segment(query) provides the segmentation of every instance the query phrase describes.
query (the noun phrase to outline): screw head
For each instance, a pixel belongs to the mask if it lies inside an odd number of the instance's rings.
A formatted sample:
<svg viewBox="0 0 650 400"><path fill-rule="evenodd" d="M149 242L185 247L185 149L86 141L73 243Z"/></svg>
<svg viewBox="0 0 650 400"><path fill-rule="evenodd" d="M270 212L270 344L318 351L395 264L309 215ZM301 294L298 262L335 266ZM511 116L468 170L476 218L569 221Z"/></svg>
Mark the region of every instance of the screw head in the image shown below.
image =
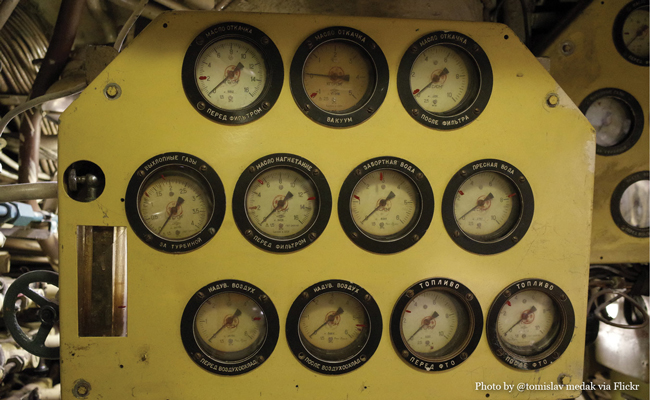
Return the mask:
<svg viewBox="0 0 650 400"><path fill-rule="evenodd" d="M244 234L247 237L251 237L253 234L252 230L249 229L245 231Z"/></svg>
<svg viewBox="0 0 650 400"><path fill-rule="evenodd" d="M204 110L206 106L204 102L198 102L197 105L197 109L201 111Z"/></svg>
<svg viewBox="0 0 650 400"><path fill-rule="evenodd" d="M465 170L461 170L460 173L461 176L463 177L467 176L467 172Z"/></svg>
<svg viewBox="0 0 650 400"><path fill-rule="evenodd" d="M418 172L417 174L416 172L416 179L419 180L423 179L424 178L424 174L422 172Z"/></svg>
<svg viewBox="0 0 650 400"><path fill-rule="evenodd" d="M416 234L415 233L412 237L413 242L415 242L419 241L420 237L420 236Z"/></svg>
<svg viewBox="0 0 650 400"><path fill-rule="evenodd" d="M546 100L549 107L556 107L559 103L560 102L559 98L557 94L552 93L550 94L549 94Z"/></svg>
<svg viewBox="0 0 650 400"><path fill-rule="evenodd" d="M309 112L311 107L310 108L310 104L305 104L303 107L304 112Z"/></svg>
<svg viewBox="0 0 650 400"><path fill-rule="evenodd" d="M357 232L353 232L349 235L353 238L351 239L358 239L359 236Z"/></svg>
<svg viewBox="0 0 650 400"><path fill-rule="evenodd" d="M300 295L304 298L307 299L309 298L309 294L306 292L304 292Z"/></svg>
<svg viewBox="0 0 650 400"><path fill-rule="evenodd" d="M367 294L365 295L364 296L364 301L368 302L371 301L372 297L368 294Z"/></svg>
<svg viewBox="0 0 650 400"><path fill-rule="evenodd" d="M456 239L457 238L460 236L460 233L457 229L456 231L454 231L453 235Z"/></svg>
<svg viewBox="0 0 650 400"><path fill-rule="evenodd" d="M267 302L269 299L267 295L264 294L260 296L260 300L263 302Z"/></svg>
<svg viewBox="0 0 650 400"><path fill-rule="evenodd" d="M270 109L271 105L270 102L266 101L262 103L262 109L266 110Z"/></svg>
<svg viewBox="0 0 650 400"><path fill-rule="evenodd" d="M374 108L370 107L367 109L367 111L370 115L371 114L375 111Z"/></svg>
<svg viewBox="0 0 650 400"><path fill-rule="evenodd" d="M414 290L408 290L405 294L408 298L412 298L414 295Z"/></svg>
<svg viewBox="0 0 650 400"><path fill-rule="evenodd" d="M310 40L308 40L307 43L307 47L311 49L313 46L313 42Z"/></svg>
<svg viewBox="0 0 650 400"><path fill-rule="evenodd" d="M554 359L558 359L560 356L559 352L554 352L552 355Z"/></svg>
<svg viewBox="0 0 650 400"><path fill-rule="evenodd" d="M91 388L90 384L86 381L82 379L80 379L76 381L72 391L74 396L77 398L86 398L89 394L91 390Z"/></svg>
<svg viewBox="0 0 650 400"><path fill-rule="evenodd" d="M496 352L497 356L501 357L502 356L504 355L504 351L501 349L497 349Z"/></svg>
<svg viewBox="0 0 650 400"><path fill-rule="evenodd" d="M205 42L203 38L204 37L201 37L197 38L195 43L200 46L202 46Z"/></svg>
<svg viewBox="0 0 650 400"><path fill-rule="evenodd" d="M197 353L194 354L195 361L196 360L200 360L202 358L202 354L197 352Z"/></svg>
<svg viewBox="0 0 650 400"><path fill-rule="evenodd" d="M318 236L319 235L315 232L311 232L308 236L308 237L310 240L311 241L315 241Z"/></svg>
<svg viewBox="0 0 650 400"><path fill-rule="evenodd" d="M255 172L255 168L254 166L250 166L248 169L248 170L250 173L254 173Z"/></svg>
<svg viewBox="0 0 650 400"><path fill-rule="evenodd" d="M216 233L216 232L215 228L209 228L208 231L210 235L215 235Z"/></svg>
<svg viewBox="0 0 650 400"><path fill-rule="evenodd" d="M465 352L461 353L461 356L460 356L462 360L466 360L468 358L468 354Z"/></svg>
<svg viewBox="0 0 650 400"><path fill-rule="evenodd" d="M511 295L512 294L510 290L506 290L504 293L505 298L506 297L510 297Z"/></svg>
<svg viewBox="0 0 650 400"><path fill-rule="evenodd" d="M411 112L412 115L417 117L419 114L419 110L417 109L412 109Z"/></svg>
<svg viewBox="0 0 650 400"><path fill-rule="evenodd" d="M572 54L575 50L575 45L570 41L566 41L561 44L560 48L563 55L568 56Z"/></svg>
<svg viewBox="0 0 650 400"><path fill-rule="evenodd" d="M417 53L418 50L417 45L416 47L415 45L411 47L410 50L413 53Z"/></svg>
<svg viewBox="0 0 650 400"><path fill-rule="evenodd" d="M205 294L202 292L198 292L197 294L197 298L198 297L201 299L205 298Z"/></svg>
<svg viewBox="0 0 650 400"><path fill-rule="evenodd" d="M568 298L567 297L566 294L562 294L560 297L561 300L564 301Z"/></svg>
<svg viewBox="0 0 650 400"><path fill-rule="evenodd" d="M371 42L369 47L373 50L376 49L377 45L376 47L376 44Z"/></svg>
<svg viewBox="0 0 650 400"><path fill-rule="evenodd" d="M319 176L320 174L320 170L318 169L314 169L312 172L313 175L315 176Z"/></svg>
<svg viewBox="0 0 650 400"><path fill-rule="evenodd" d="M261 43L264 45L268 45L270 41L268 37L265 36L261 38Z"/></svg>
<svg viewBox="0 0 650 400"><path fill-rule="evenodd" d="M467 301L471 301L475 298L474 297L472 293L467 293L469 294L466 294L465 298Z"/></svg>
<svg viewBox="0 0 650 400"><path fill-rule="evenodd" d="M145 241L150 242L152 239L153 241L153 236L149 234L147 234L144 236L145 240Z"/></svg>
<svg viewBox="0 0 650 400"><path fill-rule="evenodd" d="M115 83L110 83L104 87L104 95L110 100L114 100L120 97L121 95L121 87Z"/></svg>
<svg viewBox="0 0 650 400"><path fill-rule="evenodd" d="M298 357L301 361L302 360L305 358L305 354L302 352L301 351L298 355Z"/></svg>
<svg viewBox="0 0 650 400"><path fill-rule="evenodd" d="M479 115L481 111L479 108L475 108L473 111L473 112L475 115Z"/></svg>
<svg viewBox="0 0 650 400"><path fill-rule="evenodd" d="M139 170L137 173L138 176L140 177L144 177L146 173L145 172L144 170Z"/></svg>
<svg viewBox="0 0 650 400"><path fill-rule="evenodd" d="M367 357L365 355L361 355L360 358L361 361L363 362L367 361Z"/></svg>
<svg viewBox="0 0 650 400"><path fill-rule="evenodd" d="M356 168L355 173L357 176L361 176L362 175L362 171L359 169L357 169Z"/></svg>
<svg viewBox="0 0 650 400"><path fill-rule="evenodd" d="M515 236L512 237L512 242L515 243L517 243L519 240L519 238Z"/></svg>
<svg viewBox="0 0 650 400"><path fill-rule="evenodd" d="M401 353L401 354L404 358L408 358L409 354L407 350L403 350Z"/></svg>
<svg viewBox="0 0 650 400"><path fill-rule="evenodd" d="M199 168L200 171L203 172L207 171L207 166L205 165L201 165Z"/></svg>
<svg viewBox="0 0 650 400"><path fill-rule="evenodd" d="M263 363L265 361L265 357L260 355L260 356L257 357L258 364L259 363Z"/></svg>
<svg viewBox="0 0 650 400"><path fill-rule="evenodd" d="M526 181L526 178L522 176L520 176L519 179L520 182L522 183Z"/></svg>

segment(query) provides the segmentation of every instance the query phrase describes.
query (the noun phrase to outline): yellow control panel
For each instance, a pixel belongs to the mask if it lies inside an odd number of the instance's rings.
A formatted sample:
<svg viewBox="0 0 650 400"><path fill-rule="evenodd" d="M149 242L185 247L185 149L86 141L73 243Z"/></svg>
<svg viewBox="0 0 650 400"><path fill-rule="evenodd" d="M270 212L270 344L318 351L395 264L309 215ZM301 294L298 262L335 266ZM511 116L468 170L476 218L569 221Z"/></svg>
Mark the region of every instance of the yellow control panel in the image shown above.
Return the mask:
<svg viewBox="0 0 650 400"><path fill-rule="evenodd" d="M595 145L594 130L566 94L508 28L498 24L297 15L182 12L161 15L110 64L63 115L60 135L61 189L60 210L61 269L62 398L112 399L263 398L509 398L521 394L533 398L563 398L579 396L582 374ZM100 182L82 195L65 182L92 170Z"/></svg>

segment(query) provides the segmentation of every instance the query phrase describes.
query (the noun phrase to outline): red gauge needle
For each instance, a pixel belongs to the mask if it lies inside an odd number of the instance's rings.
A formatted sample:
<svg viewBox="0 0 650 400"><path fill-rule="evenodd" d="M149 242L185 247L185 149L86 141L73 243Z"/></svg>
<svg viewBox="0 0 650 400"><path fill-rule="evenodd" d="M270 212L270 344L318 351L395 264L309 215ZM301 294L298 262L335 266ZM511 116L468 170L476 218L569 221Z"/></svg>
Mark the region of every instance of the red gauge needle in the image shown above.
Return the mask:
<svg viewBox="0 0 650 400"><path fill-rule="evenodd" d="M160 234L166 225L174 215L176 215L180 206L184 201L184 200L180 195L174 207L171 208L169 217L167 219L164 223L162 227L160 228L159 232Z"/></svg>
<svg viewBox="0 0 650 400"><path fill-rule="evenodd" d="M536 311L536 307L534 306L533 306L528 310L523 312L520 320L516 323L509 329L505 332L504 331L503 336L507 336L505 335L509 332L516 326L523 321L527 319L529 315L534 313Z"/></svg>
<svg viewBox="0 0 650 400"><path fill-rule="evenodd" d="M387 197L388 198L380 200L379 204L371 213L367 215L363 221L360 222L362 223L369 219L369 217L375 213L376 211L385 206L389 200L393 199L396 195L391 191Z"/></svg>
<svg viewBox="0 0 650 400"><path fill-rule="evenodd" d="M236 72L243 68L244 66L240 61L235 68L234 70L230 71L227 72L226 77L211 90L208 94L209 95L210 95L216 91L220 86L228 80L233 78L234 77Z"/></svg>
<svg viewBox="0 0 650 400"><path fill-rule="evenodd" d="M335 317L343 313L344 311L340 306L335 313L328 316L325 323L324 323L315 330L309 337L311 337L319 331L319 330L330 322L334 321Z"/></svg>
<svg viewBox="0 0 650 400"><path fill-rule="evenodd" d="M420 330L424 328L425 325L428 325L428 321L429 322L433 319L438 318L436 317L440 315L436 312L438 311L434 311L434 312L430 318L428 320L427 324L422 324L407 341L410 341Z"/></svg>
<svg viewBox="0 0 650 400"><path fill-rule="evenodd" d="M449 73L448 69L446 67L438 74L433 76L432 81L423 88L419 90L415 91L415 95L419 96L421 93L435 83L439 82L441 77L445 76Z"/></svg>
<svg viewBox="0 0 650 400"><path fill-rule="evenodd" d="M482 207L485 203L485 202L490 200L494 197L492 193L490 193L482 200L477 200L477 205L475 206L467 212L462 216L458 219L462 219L467 215L479 207Z"/></svg>
<svg viewBox="0 0 650 400"><path fill-rule="evenodd" d="M273 213L284 206L288 201L290 199L294 196L293 195L289 190L284 198L284 199L278 201L277 205L276 206L260 223L261 224L265 222Z"/></svg>

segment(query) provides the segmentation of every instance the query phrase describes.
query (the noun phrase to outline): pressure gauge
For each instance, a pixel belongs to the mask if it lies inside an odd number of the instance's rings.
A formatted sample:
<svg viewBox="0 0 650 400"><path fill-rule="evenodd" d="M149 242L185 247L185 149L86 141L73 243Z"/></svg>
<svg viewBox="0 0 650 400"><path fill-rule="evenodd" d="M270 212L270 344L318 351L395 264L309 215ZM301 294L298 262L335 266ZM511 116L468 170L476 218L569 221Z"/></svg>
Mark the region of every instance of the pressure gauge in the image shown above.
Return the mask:
<svg viewBox="0 0 650 400"><path fill-rule="evenodd" d="M292 154L274 154L257 159L241 176L235 188L233 199L233 213L237 224L244 237L257 247L274 252L288 252L298 250L310 244L319 237L327 224L331 211L331 193L325 178L318 168L308 160Z"/></svg>
<svg viewBox="0 0 650 400"><path fill-rule="evenodd" d="M506 250L513 246L521 239L528 229L532 220L534 203L532 191L525 176L513 166L500 160L486 159L466 165L452 178L444 193L442 209L444 226L452 239L460 246L469 251L480 254L495 254Z"/></svg>
<svg viewBox="0 0 650 400"><path fill-rule="evenodd" d="M643 133L644 119L643 111L637 100L627 92L617 88L604 88L596 91L587 96L580 104L580 108L596 131L597 154L607 156L620 154L630 149L639 139Z"/></svg>
<svg viewBox="0 0 650 400"><path fill-rule="evenodd" d="M381 337L382 327L382 319L378 306L370 294L356 284L340 280L328 280L313 285L305 290L294 302L289 312L286 328L288 342L291 350L299 361L308 368L324 374L342 374L358 368L367 362L377 349Z"/></svg>
<svg viewBox="0 0 650 400"><path fill-rule="evenodd" d="M223 280L207 285L193 295L186 307L181 320L181 335L186 351L196 364L209 372L222 375L238 375L256 368L268 359L276 344L279 334L279 319L275 308L268 296L257 287L247 282L232 280Z"/></svg>
<svg viewBox="0 0 650 400"><path fill-rule="evenodd" d="M216 172L206 163L197 157L183 153L166 153L151 158L141 165L131 178L124 201L127 217L135 234L148 245L160 251L172 253L183 253L202 246L214 236L222 223L225 212L225 196L223 186Z"/></svg>
<svg viewBox="0 0 650 400"><path fill-rule="evenodd" d="M412 117L420 123L430 128L446 130L459 128L476 119L485 109L491 94L493 78L490 62L486 54L476 42L467 36L456 32L444 32L440 31L425 35L412 44L401 60L398 72L398 92L403 105Z"/></svg>
<svg viewBox="0 0 650 400"><path fill-rule="evenodd" d="M240 23L229 22L216 25L205 30L194 39L187 51L183 62L182 79L185 92L193 107L203 116L217 122L227 124L241 124L253 121L266 114L278 98L282 86L284 73L282 60L278 50L274 44L265 34L254 27Z"/></svg>
<svg viewBox="0 0 650 400"><path fill-rule="evenodd" d="M649 171L639 171L627 177L617 185L612 196L610 209L614 222L622 231L631 236L641 238L649 236L650 230L650 175Z"/></svg>
<svg viewBox="0 0 650 400"><path fill-rule="evenodd" d="M649 11L648 0L634 0L629 3L620 11L615 20L613 27L613 40L616 48L621 55L628 61L636 65L645 66L649 66Z"/></svg>
<svg viewBox="0 0 650 400"><path fill-rule="evenodd" d="M407 289L397 301L391 317L391 338L398 353L408 364L425 371L430 372L446 370L454 367L465 361L475 349L480 339L483 325L483 319L480 305L472 292L462 284L447 278L431 278L419 282Z"/></svg>
<svg viewBox="0 0 650 400"><path fill-rule="evenodd" d="M487 321L487 335L489 344L494 354L505 363L515 368L527 370L543 368L557 360L567 348L572 338L575 322L574 311L571 302L564 291L551 282L539 279L525 279L511 285L501 292L490 308Z"/></svg>
<svg viewBox="0 0 650 400"><path fill-rule="evenodd" d="M366 250L378 253L393 253L401 251L413 245L424 235L430 224L433 215L434 201L431 187L425 175L409 161L393 157L379 157L367 161L359 165L349 174L344 183L339 196L339 219L345 231L355 243Z"/></svg>
<svg viewBox="0 0 650 400"><path fill-rule="evenodd" d="M297 104L309 118L319 123L333 127L347 127L361 123L374 114L384 100L388 85L388 66L382 51L365 33L346 27L330 27L315 33L305 40L297 50L292 62L290 76L292 94Z"/></svg>

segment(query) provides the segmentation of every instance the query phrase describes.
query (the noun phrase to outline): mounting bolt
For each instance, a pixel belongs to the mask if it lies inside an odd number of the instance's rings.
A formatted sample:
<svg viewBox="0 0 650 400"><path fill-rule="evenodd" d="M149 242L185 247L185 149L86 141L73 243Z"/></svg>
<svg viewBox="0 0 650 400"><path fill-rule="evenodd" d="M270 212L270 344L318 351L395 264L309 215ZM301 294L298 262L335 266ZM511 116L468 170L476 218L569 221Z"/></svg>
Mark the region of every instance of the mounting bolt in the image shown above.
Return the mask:
<svg viewBox="0 0 650 400"><path fill-rule="evenodd" d="M210 235L215 235L216 233L216 232L215 228L209 228L208 231Z"/></svg>
<svg viewBox="0 0 650 400"><path fill-rule="evenodd" d="M474 297L472 293L467 293L469 294L466 294L465 298L467 301L471 301L475 298Z"/></svg>
<svg viewBox="0 0 650 400"><path fill-rule="evenodd" d="M269 300L268 296L264 294L265 295L261 295L260 298L260 300L263 302L267 302Z"/></svg>
<svg viewBox="0 0 650 400"><path fill-rule="evenodd" d="M520 176L519 179L520 182L523 183L527 180L526 179L524 176Z"/></svg>
<svg viewBox="0 0 650 400"><path fill-rule="evenodd" d="M519 240L520 239L516 236L513 236L511 240L512 240L513 243L517 243Z"/></svg>
<svg viewBox="0 0 650 400"><path fill-rule="evenodd" d="M145 172L144 170L139 170L137 173L138 176L140 177L144 177L146 173Z"/></svg>
<svg viewBox="0 0 650 400"><path fill-rule="evenodd" d="M552 93L548 95L546 100L549 107L556 107L559 103L559 98L557 94Z"/></svg>
<svg viewBox="0 0 650 400"><path fill-rule="evenodd" d="M307 46L310 50L313 46L313 42L310 40L308 40L307 42Z"/></svg>
<svg viewBox="0 0 650 400"><path fill-rule="evenodd" d="M270 102L266 101L262 103L262 109L266 110L270 109L271 105Z"/></svg>
<svg viewBox="0 0 650 400"><path fill-rule="evenodd" d="M415 233L412 237L413 242L415 242L419 241L420 237L420 236L416 234Z"/></svg>
<svg viewBox="0 0 650 400"><path fill-rule="evenodd" d="M467 176L467 172L465 170L461 170L460 173L461 176L463 177Z"/></svg>
<svg viewBox="0 0 650 400"><path fill-rule="evenodd" d="M258 364L259 362L260 364L264 362L265 361L265 357L260 355L260 356L257 357Z"/></svg>
<svg viewBox="0 0 650 400"><path fill-rule="evenodd" d="M510 290L506 290L504 293L505 298L506 297L510 297L512 293L511 294Z"/></svg>
<svg viewBox="0 0 650 400"><path fill-rule="evenodd" d="M561 44L561 51L563 55L568 56L572 54L575 50L575 46L573 42L569 41L566 41Z"/></svg>
<svg viewBox="0 0 650 400"><path fill-rule="evenodd" d="M409 354L407 350L403 350L401 353L401 354L404 358L408 358Z"/></svg>
<svg viewBox="0 0 650 400"><path fill-rule="evenodd" d="M244 234L247 237L251 237L253 234L252 230L249 229L245 231Z"/></svg>
<svg viewBox="0 0 650 400"><path fill-rule="evenodd" d="M564 301L568 298L567 297L566 294L562 294L560 297L561 300Z"/></svg>
<svg viewBox="0 0 650 400"><path fill-rule="evenodd" d="M315 232L311 232L308 236L308 237L310 240L311 241L315 241L318 236L319 235Z"/></svg>
<svg viewBox="0 0 650 400"><path fill-rule="evenodd" d="M454 230L453 236L457 238L460 236L460 233L457 229L455 232Z"/></svg>
<svg viewBox="0 0 650 400"><path fill-rule="evenodd" d="M416 179L419 180L423 179L424 178L424 174L422 172L418 172L416 175Z"/></svg>
<svg viewBox="0 0 650 400"><path fill-rule="evenodd" d="M371 114L375 111L374 108L370 107L367 109L367 111L370 115Z"/></svg>
<svg viewBox="0 0 650 400"><path fill-rule="evenodd" d="M301 351L298 355L298 357L301 361L302 360L305 358L305 354L302 352Z"/></svg>
<svg viewBox="0 0 650 400"><path fill-rule="evenodd" d="M201 165L199 168L200 171L203 172L207 171L207 166L205 165Z"/></svg>
<svg viewBox="0 0 650 400"><path fill-rule="evenodd" d="M475 115L479 115L481 111L479 108L475 108L473 111L473 112Z"/></svg>
<svg viewBox="0 0 650 400"><path fill-rule="evenodd" d="M554 359L558 359L560 356L559 352L554 352L552 355L552 356Z"/></svg>
<svg viewBox="0 0 650 400"><path fill-rule="evenodd" d="M200 111L204 110L206 105L205 104L204 102L198 102L197 105L197 109Z"/></svg>
<svg viewBox="0 0 650 400"><path fill-rule="evenodd" d="M368 302L372 300L372 298L369 294L365 294L367 295L364 295L364 299L367 303Z"/></svg>
<svg viewBox="0 0 650 400"><path fill-rule="evenodd" d="M408 298L412 298L414 295L414 291L412 290L408 290L405 294Z"/></svg>
<svg viewBox="0 0 650 400"><path fill-rule="evenodd" d="M571 377L563 373L561 373L558 377L558 384L563 385L568 385L571 381Z"/></svg>
<svg viewBox="0 0 650 400"><path fill-rule="evenodd" d="M80 379L76 381L72 391L74 396L77 398L87 398L91 390L91 385L86 381L82 379Z"/></svg>
<svg viewBox="0 0 650 400"><path fill-rule="evenodd" d="M106 98L110 100L114 100L118 99L121 95L122 91L120 86L115 83L110 83L104 87L104 94Z"/></svg>
<svg viewBox="0 0 650 400"><path fill-rule="evenodd" d="M310 106L309 104L305 104L303 107L304 112L309 112L311 107Z"/></svg>

